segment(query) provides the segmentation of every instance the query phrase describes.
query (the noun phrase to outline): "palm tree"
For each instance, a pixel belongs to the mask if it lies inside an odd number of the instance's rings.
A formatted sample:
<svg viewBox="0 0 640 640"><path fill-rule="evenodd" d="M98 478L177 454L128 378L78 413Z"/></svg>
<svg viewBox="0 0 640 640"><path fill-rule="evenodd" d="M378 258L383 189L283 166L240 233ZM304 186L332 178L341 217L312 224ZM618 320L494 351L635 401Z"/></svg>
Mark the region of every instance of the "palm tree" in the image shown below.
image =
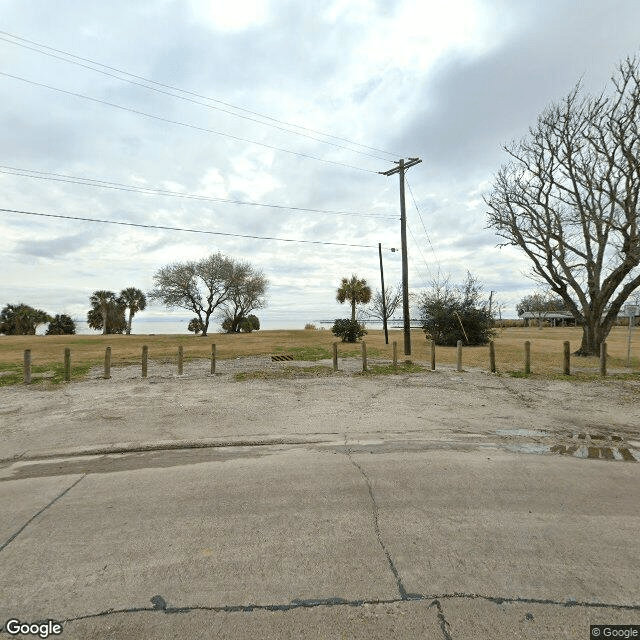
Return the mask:
<svg viewBox="0 0 640 640"><path fill-rule="evenodd" d="M338 302L343 303L347 300L351 301L352 311L352 321L355 321L355 309L357 303L361 303L366 304L370 301L372 293L370 288L364 279L360 279L354 274L351 279L343 278L337 292L336 298Z"/></svg>
<svg viewBox="0 0 640 640"><path fill-rule="evenodd" d="M127 325L126 334L130 336L131 330L132 318L137 312L142 311L146 308L146 297L142 291L134 287L130 287L121 291L120 298L129 310L129 313Z"/></svg>
<svg viewBox="0 0 640 640"><path fill-rule="evenodd" d="M107 329L108 315L110 305L116 304L116 297L113 291L100 290L94 292L90 298L91 305L94 307L99 309L102 315L102 321L103 336L108 333Z"/></svg>

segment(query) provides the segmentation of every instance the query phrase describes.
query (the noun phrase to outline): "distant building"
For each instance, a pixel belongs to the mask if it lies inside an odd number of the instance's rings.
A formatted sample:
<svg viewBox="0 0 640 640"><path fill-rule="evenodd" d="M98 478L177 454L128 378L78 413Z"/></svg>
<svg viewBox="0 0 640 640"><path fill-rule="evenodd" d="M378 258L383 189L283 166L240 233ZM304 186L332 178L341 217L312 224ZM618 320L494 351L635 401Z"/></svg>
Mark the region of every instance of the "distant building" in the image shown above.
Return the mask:
<svg viewBox="0 0 640 640"><path fill-rule="evenodd" d="M543 312L539 313L531 312L523 312L519 317L524 320L526 326L530 326L530 321L534 319L537 323L540 317L543 322L550 322L554 327L559 326L576 326L576 320L570 312Z"/></svg>

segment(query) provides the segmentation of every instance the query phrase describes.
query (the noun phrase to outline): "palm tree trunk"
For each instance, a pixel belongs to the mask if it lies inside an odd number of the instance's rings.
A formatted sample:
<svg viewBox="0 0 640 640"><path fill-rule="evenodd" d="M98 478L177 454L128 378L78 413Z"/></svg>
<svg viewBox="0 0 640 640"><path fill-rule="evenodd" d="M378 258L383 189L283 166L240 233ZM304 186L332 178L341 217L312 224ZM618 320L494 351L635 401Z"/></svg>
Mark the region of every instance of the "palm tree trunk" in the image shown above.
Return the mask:
<svg viewBox="0 0 640 640"><path fill-rule="evenodd" d="M352 318L351 316L352 321L355 321L356 313L356 303L355 294L351 301L352 303Z"/></svg>

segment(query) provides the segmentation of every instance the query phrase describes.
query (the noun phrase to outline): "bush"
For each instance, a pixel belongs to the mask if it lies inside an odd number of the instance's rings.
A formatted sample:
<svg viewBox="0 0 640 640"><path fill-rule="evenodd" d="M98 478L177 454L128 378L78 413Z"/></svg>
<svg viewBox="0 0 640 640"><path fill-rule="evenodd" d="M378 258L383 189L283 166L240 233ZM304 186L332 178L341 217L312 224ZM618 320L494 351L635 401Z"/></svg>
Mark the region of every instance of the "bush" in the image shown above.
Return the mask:
<svg viewBox="0 0 640 640"><path fill-rule="evenodd" d="M305 330L315 330L318 328L312 323L306 323L304 327Z"/></svg>
<svg viewBox="0 0 640 640"><path fill-rule="evenodd" d="M76 332L76 327L75 323L71 317L65 314L57 314L50 322L46 331L45 335L74 335Z"/></svg>
<svg viewBox="0 0 640 640"><path fill-rule="evenodd" d="M341 338L343 343L344 342L354 343L368 333L357 320L344 319L336 319L332 328L332 331L334 335Z"/></svg>
<svg viewBox="0 0 640 640"><path fill-rule="evenodd" d="M188 325L188 331L193 332L197 335L199 333L203 331L203 324L200 319L196 317L191 320Z"/></svg>
<svg viewBox="0 0 640 640"><path fill-rule="evenodd" d="M423 320L423 329L428 339L434 340L438 346L455 346L459 339L469 345L483 345L488 343L495 335L492 316L481 300L481 285L468 273L466 282L455 287L451 287L448 282L434 287L431 291L424 294L421 301L421 313Z"/></svg>
<svg viewBox="0 0 640 640"><path fill-rule="evenodd" d="M260 329L260 323L258 318L254 315L250 315L246 318L243 318L240 323L240 330L248 333Z"/></svg>

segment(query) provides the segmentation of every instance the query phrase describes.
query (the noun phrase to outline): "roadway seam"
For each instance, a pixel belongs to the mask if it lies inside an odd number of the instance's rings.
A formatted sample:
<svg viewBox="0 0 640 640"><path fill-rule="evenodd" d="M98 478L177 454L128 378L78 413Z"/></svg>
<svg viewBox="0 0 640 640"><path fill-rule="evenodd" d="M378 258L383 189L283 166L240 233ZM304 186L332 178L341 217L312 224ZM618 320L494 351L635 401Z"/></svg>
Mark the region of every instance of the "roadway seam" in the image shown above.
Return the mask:
<svg viewBox="0 0 640 640"><path fill-rule="evenodd" d="M405 600L414 599L414 594L408 594L404 586L398 571L382 538L379 526L379 508L374 495L371 483L369 478L362 468L353 458L347 444L347 437L345 433L345 452L351 464L357 469L364 479L368 490L372 506L372 512L374 528L377 539L387 559L390 569L394 576L396 581L401 600Z"/></svg>
<svg viewBox="0 0 640 640"><path fill-rule="evenodd" d="M103 611L55 621L63 624L84 620L122 614L139 613L185 614L196 611L208 611L216 613L249 613L256 611L286 612L297 609L340 606L359 607L366 605L387 605L432 600L431 605L436 607L438 614L438 620L441 626L445 640L452 640L448 630L450 626L444 615L441 601L458 599L467 600L481 599L496 604L541 604L568 608L575 607L609 609L616 609L624 611L640 611L640 605L630 605L594 602L558 601L547 599L489 596L478 594L453 593L449 594L416 594L410 599L395 598L389 599L369 599L349 600L338 598L294 600L287 604L259 604L207 606L203 605L187 606L169 606L162 596L156 595L150 599L153 606L118 609L108 609ZM0 627L0 634L4 633L4 629Z"/></svg>
<svg viewBox="0 0 640 640"><path fill-rule="evenodd" d="M81 481L85 478L87 474L83 474L79 479L74 482L40 510L34 515L16 532L11 537L0 546L0 553L21 533L26 529L29 524L66 494Z"/></svg>
<svg viewBox="0 0 640 640"><path fill-rule="evenodd" d="M489 596L478 594L454 593L450 594L434 594L428 595L416 594L411 598L346 600L339 598L294 600L287 604L245 605L193 606L169 607L162 596L156 595L151 598L152 607L137 607L125 609L109 609L104 611L54 621L63 624L90 619L130 613L146 613L185 614L195 611L209 611L215 613L249 613L256 611L284 612L302 608L311 608L340 606L359 607L366 605L380 605L432 600L431 606L435 606L438 611L438 619L444 634L448 634L449 624L444 616L439 615L442 608L440 600L471 599L481 599L497 604L511 603L542 604L569 608L574 607L613 609L625 611L640 611L640 605L628 605L596 602L558 601L543 599L512 597ZM0 635L5 634L5 629L0 626ZM444 635L445 640L453 640L450 635Z"/></svg>

